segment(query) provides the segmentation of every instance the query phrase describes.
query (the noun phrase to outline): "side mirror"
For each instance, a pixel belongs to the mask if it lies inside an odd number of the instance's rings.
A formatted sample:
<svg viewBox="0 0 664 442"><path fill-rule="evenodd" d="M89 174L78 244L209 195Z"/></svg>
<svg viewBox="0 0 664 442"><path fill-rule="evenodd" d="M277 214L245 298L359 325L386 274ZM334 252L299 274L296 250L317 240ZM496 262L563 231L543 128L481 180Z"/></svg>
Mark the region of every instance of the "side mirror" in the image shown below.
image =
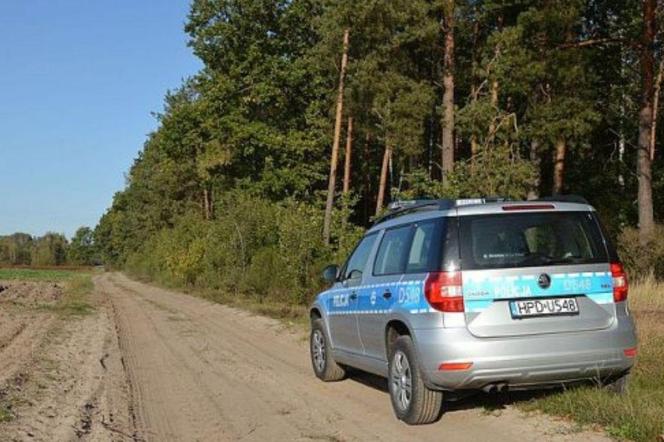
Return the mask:
<svg viewBox="0 0 664 442"><path fill-rule="evenodd" d="M325 268L323 272L323 279L327 282L331 284L335 282L337 279L339 268L337 265L330 265L326 267Z"/></svg>

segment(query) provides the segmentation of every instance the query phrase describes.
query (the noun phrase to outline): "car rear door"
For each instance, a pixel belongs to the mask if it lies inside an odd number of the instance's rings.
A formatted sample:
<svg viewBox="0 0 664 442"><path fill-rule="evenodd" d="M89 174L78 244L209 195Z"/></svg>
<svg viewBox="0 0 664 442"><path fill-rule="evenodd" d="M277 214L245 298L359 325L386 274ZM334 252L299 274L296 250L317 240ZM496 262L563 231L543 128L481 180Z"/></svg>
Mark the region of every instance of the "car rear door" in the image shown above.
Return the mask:
<svg viewBox="0 0 664 442"><path fill-rule="evenodd" d="M439 217L387 229L380 242L373 265L371 278L366 288L361 291L358 309L358 321L361 339L367 356L377 359L384 360L386 356L385 345L385 331L387 322L395 306L418 305L422 300L422 286L428 272L437 269L440 250L440 228L442 221Z"/></svg>
<svg viewBox="0 0 664 442"><path fill-rule="evenodd" d="M573 332L603 329L611 326L616 316L613 300L612 281L606 247L594 213L589 211L572 212L528 210L523 212L465 216L459 216L459 239L462 267L463 294L467 328L474 335L480 337L518 336L548 333Z"/></svg>
<svg viewBox="0 0 664 442"><path fill-rule="evenodd" d="M365 355L375 359L385 359L385 334L385 319L391 310L393 304L398 301L399 291L399 283L403 277L404 268L413 231L411 223L385 230L371 266L366 270L371 274L367 282L367 286L360 292L360 299L358 307L358 324Z"/></svg>

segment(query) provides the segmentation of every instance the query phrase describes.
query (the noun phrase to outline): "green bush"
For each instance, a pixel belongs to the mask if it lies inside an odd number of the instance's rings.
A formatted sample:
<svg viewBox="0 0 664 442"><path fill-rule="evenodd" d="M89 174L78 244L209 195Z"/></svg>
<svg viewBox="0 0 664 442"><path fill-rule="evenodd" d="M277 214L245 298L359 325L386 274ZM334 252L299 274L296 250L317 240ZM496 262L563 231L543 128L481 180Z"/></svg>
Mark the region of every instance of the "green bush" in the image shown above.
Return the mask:
<svg viewBox="0 0 664 442"><path fill-rule="evenodd" d="M619 253L627 269L629 277L634 280L638 280L647 277L652 273L657 279L664 280L664 225L657 225L655 229L655 233L647 243L643 244L639 241L639 232L637 228L630 227L623 229L618 238L618 245Z"/></svg>
<svg viewBox="0 0 664 442"><path fill-rule="evenodd" d="M178 218L174 226L160 231L145 241L139 250L129 255L126 262L126 270L135 277L153 280L169 286L219 290L259 300L299 305L308 303L314 294L322 288L321 269L331 262L341 262L359 238L363 230L346 221L349 213L342 201L342 209L335 210L333 227L335 246L326 246L322 240L323 209L313 205L291 200L275 203L240 192L228 192L217 205L217 214L215 220L203 221L198 213Z"/></svg>

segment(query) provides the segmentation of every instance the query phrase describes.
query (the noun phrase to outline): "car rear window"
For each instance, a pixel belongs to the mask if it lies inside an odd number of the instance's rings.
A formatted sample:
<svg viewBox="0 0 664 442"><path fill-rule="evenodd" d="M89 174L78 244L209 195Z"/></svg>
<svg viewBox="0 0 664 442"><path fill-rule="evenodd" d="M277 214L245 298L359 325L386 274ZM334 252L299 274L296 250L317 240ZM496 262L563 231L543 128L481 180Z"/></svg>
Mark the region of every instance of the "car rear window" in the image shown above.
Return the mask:
<svg viewBox="0 0 664 442"><path fill-rule="evenodd" d="M461 255L463 270L481 269L599 263L608 261L606 249L598 226L591 212L563 212L532 213L484 215L459 217Z"/></svg>
<svg viewBox="0 0 664 442"><path fill-rule="evenodd" d="M412 234L412 225L407 225L392 229L386 231L380 245L374 266L374 275L387 275L403 273L405 261L409 251Z"/></svg>

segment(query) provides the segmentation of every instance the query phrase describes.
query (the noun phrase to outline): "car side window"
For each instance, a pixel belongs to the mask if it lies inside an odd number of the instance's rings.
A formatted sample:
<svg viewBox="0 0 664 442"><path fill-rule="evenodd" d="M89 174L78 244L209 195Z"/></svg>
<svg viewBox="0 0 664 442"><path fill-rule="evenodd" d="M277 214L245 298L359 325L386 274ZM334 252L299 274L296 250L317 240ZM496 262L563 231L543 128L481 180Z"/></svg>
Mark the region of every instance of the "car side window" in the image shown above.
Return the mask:
<svg viewBox="0 0 664 442"><path fill-rule="evenodd" d="M436 228L437 228L437 223L433 221L426 221L415 225L412 242L406 267L406 273L420 273L434 270L436 264L435 262L437 254L433 247L438 244Z"/></svg>
<svg viewBox="0 0 664 442"><path fill-rule="evenodd" d="M365 236L358 244L345 265L341 277L342 280L353 279L360 279L364 270L375 241L378 234L370 234L372 235Z"/></svg>
<svg viewBox="0 0 664 442"><path fill-rule="evenodd" d="M387 230L384 235L375 261L373 274L377 276L403 273L410 249L411 238L413 231L412 224Z"/></svg>

